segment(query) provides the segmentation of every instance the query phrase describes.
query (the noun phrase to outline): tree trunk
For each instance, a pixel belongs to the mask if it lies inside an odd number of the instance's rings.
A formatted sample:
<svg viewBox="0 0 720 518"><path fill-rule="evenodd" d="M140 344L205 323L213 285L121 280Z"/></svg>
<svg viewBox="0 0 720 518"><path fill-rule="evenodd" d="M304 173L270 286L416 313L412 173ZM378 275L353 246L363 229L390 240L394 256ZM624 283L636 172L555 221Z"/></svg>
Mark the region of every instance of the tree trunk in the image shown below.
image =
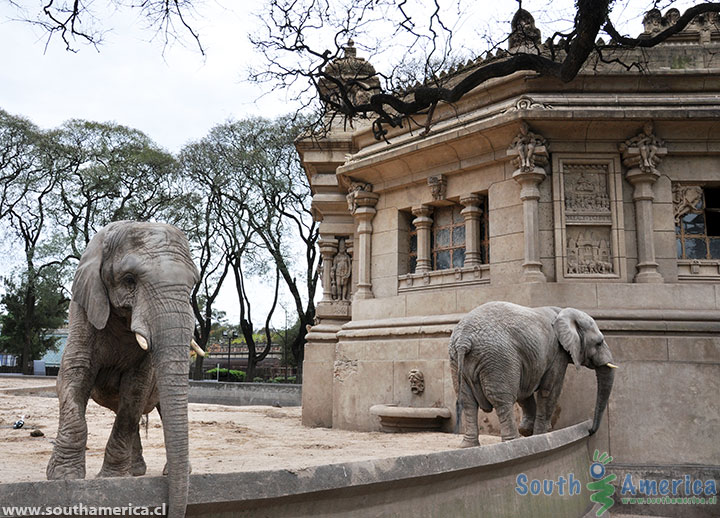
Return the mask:
<svg viewBox="0 0 720 518"><path fill-rule="evenodd" d="M197 355L194 363L193 372L193 380L203 380L203 371L204 357Z"/></svg>
<svg viewBox="0 0 720 518"><path fill-rule="evenodd" d="M31 324L34 319L35 299L34 291L30 284L30 280L28 280L28 286L25 301L25 315L22 360L22 371L24 375L32 375L34 372L33 366L32 345L32 337Z"/></svg>

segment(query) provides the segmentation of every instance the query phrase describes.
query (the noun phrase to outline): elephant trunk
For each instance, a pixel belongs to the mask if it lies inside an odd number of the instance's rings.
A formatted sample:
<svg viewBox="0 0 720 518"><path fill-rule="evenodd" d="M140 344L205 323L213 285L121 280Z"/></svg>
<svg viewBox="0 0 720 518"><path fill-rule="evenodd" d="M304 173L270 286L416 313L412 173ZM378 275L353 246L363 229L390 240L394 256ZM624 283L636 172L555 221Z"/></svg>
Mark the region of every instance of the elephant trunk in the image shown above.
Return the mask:
<svg viewBox="0 0 720 518"><path fill-rule="evenodd" d="M595 409L593 422L589 432L592 436L598 429L604 412L607 406L614 380L614 369L607 366L596 367L597 392Z"/></svg>
<svg viewBox="0 0 720 518"><path fill-rule="evenodd" d="M192 316L184 312L172 312L169 316L158 319L153 326L152 355L157 375L158 393L161 409L167 461L168 479L168 518L181 518L185 516L189 479L188 416L188 390L189 386L188 373L188 347L192 338L191 327L182 325L183 322L192 322Z"/></svg>

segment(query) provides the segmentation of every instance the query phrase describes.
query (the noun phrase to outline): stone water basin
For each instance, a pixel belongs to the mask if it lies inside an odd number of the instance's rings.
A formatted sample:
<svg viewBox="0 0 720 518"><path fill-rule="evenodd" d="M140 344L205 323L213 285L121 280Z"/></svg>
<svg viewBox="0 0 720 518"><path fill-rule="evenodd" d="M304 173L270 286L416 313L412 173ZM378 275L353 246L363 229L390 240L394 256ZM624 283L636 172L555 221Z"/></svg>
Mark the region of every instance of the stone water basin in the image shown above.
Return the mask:
<svg viewBox="0 0 720 518"><path fill-rule="evenodd" d="M400 406L393 404L379 404L371 407L370 410L371 415L378 416L380 419L381 430L385 432L396 433L428 431L436 431L440 430L445 422L451 418L451 413L449 409L445 407L414 407Z"/></svg>

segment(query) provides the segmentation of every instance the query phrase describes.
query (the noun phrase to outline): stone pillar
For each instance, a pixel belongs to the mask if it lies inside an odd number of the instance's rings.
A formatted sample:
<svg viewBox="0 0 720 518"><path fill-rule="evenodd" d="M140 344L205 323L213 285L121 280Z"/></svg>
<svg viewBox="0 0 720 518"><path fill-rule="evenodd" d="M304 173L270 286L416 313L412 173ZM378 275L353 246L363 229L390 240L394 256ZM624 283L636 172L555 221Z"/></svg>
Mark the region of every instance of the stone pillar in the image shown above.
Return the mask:
<svg viewBox="0 0 720 518"><path fill-rule="evenodd" d="M480 197L475 194L471 194L460 197L460 202L464 207L460 213L464 216L465 224L465 258L464 267L474 267L482 264L481 251L480 220L482 216L482 211L480 207Z"/></svg>
<svg viewBox="0 0 720 518"><path fill-rule="evenodd" d="M665 282L658 271L658 264L655 259L653 209L654 196L653 185L660 175L657 169L662 157L667 154L667 150L664 146L664 142L654 135L652 123L648 122L643 128L643 132L621 144L619 148L622 154L623 164L627 167L626 178L634 187L633 197L635 209L638 259L637 270L635 278L635 283L660 283Z"/></svg>
<svg viewBox="0 0 720 518"><path fill-rule="evenodd" d="M417 230L417 257L415 273L425 273L431 271L431 235L433 220L430 216L433 210L431 206L425 205L421 205L412 208L412 212L416 217L412 222Z"/></svg>
<svg viewBox="0 0 720 518"><path fill-rule="evenodd" d="M529 131L527 124L523 122L520 133L515 137L508 150L508 155L516 156L514 163L517 168L512 177L521 185L520 197L523 201L524 245L523 282L545 282L546 278L542 271L542 264L540 260L539 215L538 201L540 197L538 186L546 177L545 167L548 163L548 154L545 139L541 136Z"/></svg>
<svg viewBox="0 0 720 518"><path fill-rule="evenodd" d="M338 249L338 240L333 238L321 237L318 242L322 261L321 281L322 283L323 293L322 302L332 302L331 285L332 265L333 259Z"/></svg>
<svg viewBox="0 0 720 518"><path fill-rule="evenodd" d="M349 207L356 221L358 237L357 249L354 257L358 263L358 274L357 289L353 298L362 299L373 298L371 272L371 258L372 220L377 212L375 208L379 197L377 193L372 192L372 184L352 182L347 198Z"/></svg>

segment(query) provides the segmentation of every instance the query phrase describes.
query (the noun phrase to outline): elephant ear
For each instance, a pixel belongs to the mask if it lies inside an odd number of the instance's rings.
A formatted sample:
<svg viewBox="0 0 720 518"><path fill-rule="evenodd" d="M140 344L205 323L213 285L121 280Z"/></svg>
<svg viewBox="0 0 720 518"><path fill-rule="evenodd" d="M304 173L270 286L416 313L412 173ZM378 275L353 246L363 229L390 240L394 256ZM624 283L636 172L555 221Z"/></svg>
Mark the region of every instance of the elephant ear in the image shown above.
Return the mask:
<svg viewBox="0 0 720 518"><path fill-rule="evenodd" d="M80 305L85 311L89 321L98 331L106 326L110 310L110 303L106 288L101 277L104 243L108 228L102 228L93 238L88 245L81 258L74 280L72 290L72 300Z"/></svg>
<svg viewBox="0 0 720 518"><path fill-rule="evenodd" d="M561 345L570 355L573 362L578 370L582 364L581 353L581 340L577 329L576 316L577 311L571 308L565 308L557 316L553 324L556 334Z"/></svg>

